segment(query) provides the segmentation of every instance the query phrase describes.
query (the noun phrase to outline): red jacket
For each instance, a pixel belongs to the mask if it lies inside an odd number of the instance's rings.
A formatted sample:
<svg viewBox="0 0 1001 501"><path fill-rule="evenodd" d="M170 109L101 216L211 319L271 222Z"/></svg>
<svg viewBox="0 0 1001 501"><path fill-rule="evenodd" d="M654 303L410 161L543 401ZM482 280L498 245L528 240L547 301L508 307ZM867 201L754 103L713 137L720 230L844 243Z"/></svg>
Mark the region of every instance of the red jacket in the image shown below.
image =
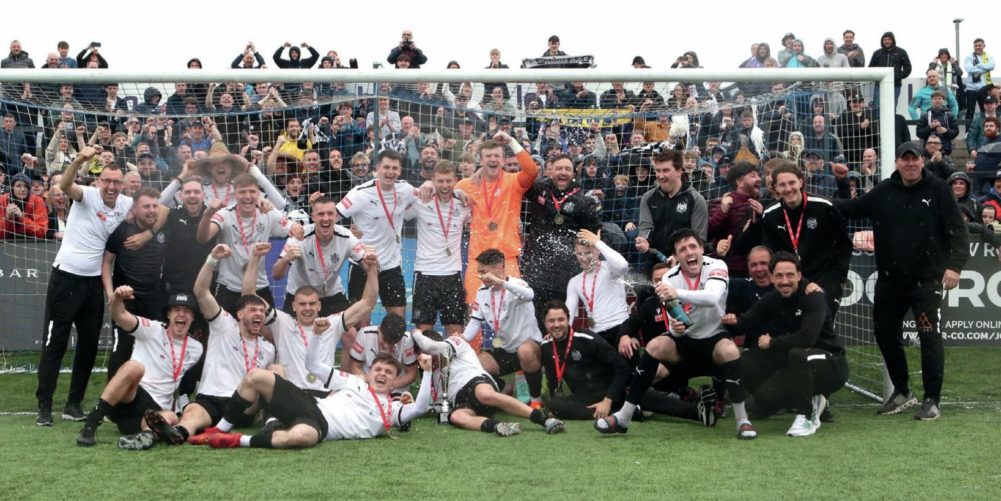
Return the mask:
<svg viewBox="0 0 1001 501"><path fill-rule="evenodd" d="M32 237L42 239L46 238L48 226L48 211L44 200L36 195L29 194L23 210L23 217L18 221L6 217L6 211L12 194L8 193L0 196L0 214L3 218L3 231L0 235L0 239L13 238L20 236Z"/></svg>

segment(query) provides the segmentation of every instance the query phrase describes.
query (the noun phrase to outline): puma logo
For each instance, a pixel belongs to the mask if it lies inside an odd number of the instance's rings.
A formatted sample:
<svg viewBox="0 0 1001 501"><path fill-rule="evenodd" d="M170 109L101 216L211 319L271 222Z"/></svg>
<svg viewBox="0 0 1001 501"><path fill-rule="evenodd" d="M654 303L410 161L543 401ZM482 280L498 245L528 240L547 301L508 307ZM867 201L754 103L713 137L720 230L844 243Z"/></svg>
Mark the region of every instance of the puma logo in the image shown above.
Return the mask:
<svg viewBox="0 0 1001 501"><path fill-rule="evenodd" d="M921 199L922 202L926 204L927 207L931 207L930 206L931 199Z"/></svg>

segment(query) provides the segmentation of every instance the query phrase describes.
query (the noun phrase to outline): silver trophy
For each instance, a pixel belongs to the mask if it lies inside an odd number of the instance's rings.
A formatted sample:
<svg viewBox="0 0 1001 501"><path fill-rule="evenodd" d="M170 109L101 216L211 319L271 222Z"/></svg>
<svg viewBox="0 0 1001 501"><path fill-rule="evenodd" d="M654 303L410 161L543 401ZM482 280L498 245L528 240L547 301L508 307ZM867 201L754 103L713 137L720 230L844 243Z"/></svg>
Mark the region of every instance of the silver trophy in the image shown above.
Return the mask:
<svg viewBox="0 0 1001 501"><path fill-rule="evenodd" d="M450 405L448 399L449 357L443 354L438 356L436 362L438 366L437 385L440 389L439 401L433 404L437 407L439 424L449 424Z"/></svg>

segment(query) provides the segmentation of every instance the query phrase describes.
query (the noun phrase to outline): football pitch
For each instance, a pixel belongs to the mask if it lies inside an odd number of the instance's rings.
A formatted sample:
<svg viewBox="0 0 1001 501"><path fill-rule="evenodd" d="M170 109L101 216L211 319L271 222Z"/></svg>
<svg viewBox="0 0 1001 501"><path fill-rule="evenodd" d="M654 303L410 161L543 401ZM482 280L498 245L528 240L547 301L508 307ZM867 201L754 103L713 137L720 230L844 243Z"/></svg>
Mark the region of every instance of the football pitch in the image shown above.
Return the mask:
<svg viewBox="0 0 1001 501"><path fill-rule="evenodd" d="M973 347L948 347L942 418L933 422L916 422L909 411L897 416L875 416L876 404L843 390L832 397L835 423L825 423L814 437L790 438L784 435L793 418L786 414L755 422L760 437L752 441L738 441L730 413L714 428L660 417L633 425L626 435L604 437L591 430L591 422L569 422L563 435L547 436L541 427L522 421L522 435L505 438L438 425L432 416L416 421L412 431L374 440L328 442L306 451L216 450L193 446L157 446L146 452L118 451L116 426L107 422L98 430L98 446L80 449L74 439L82 424L62 421L58 417L69 374L61 374L53 428L38 428L33 421L35 374L0 374L0 447L3 469L0 479L0 499L429 499L1001 499L1001 390L997 373L998 350ZM95 373L85 404L92 406L106 377ZM912 379L920 397L920 374L915 371ZM918 352L908 352L914 370Z"/></svg>

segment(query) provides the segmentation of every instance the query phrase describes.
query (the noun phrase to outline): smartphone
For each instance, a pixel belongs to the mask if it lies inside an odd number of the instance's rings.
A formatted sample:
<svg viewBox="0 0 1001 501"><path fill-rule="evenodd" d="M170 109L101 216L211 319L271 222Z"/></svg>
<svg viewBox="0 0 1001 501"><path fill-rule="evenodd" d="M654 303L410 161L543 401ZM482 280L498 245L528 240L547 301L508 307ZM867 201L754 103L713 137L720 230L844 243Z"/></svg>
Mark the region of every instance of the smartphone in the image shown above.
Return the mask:
<svg viewBox="0 0 1001 501"><path fill-rule="evenodd" d="M100 48L102 46L101 42L91 42L91 46L96 48Z"/></svg>

